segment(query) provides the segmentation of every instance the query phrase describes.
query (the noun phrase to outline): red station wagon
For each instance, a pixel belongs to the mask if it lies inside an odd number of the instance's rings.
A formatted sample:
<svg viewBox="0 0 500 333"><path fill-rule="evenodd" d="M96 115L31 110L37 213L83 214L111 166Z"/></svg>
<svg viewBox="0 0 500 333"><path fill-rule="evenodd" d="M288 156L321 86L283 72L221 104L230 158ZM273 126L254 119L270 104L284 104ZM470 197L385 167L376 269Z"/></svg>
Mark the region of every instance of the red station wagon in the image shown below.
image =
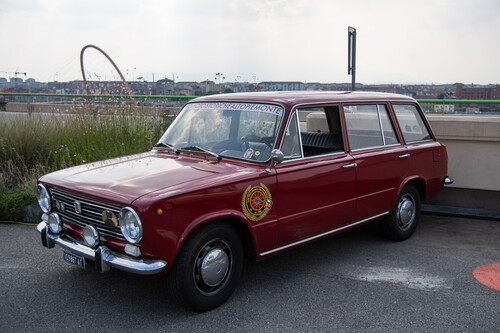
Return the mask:
<svg viewBox="0 0 500 333"><path fill-rule="evenodd" d="M447 154L445 146L437 141L417 102L409 97L393 94L357 92L266 92L218 95L198 98L187 104L150 152L81 165L45 175L38 180L37 197L44 214L37 228L45 247L61 246L64 260L83 267L91 263L102 273L114 268L141 275L159 275L167 273L167 281L172 294L183 304L197 311L205 311L220 305L228 299L237 286L245 257L260 260L292 248L377 220L386 236L394 240L405 240L413 234L419 219L421 201L436 195L444 184L453 182L447 175Z"/></svg>

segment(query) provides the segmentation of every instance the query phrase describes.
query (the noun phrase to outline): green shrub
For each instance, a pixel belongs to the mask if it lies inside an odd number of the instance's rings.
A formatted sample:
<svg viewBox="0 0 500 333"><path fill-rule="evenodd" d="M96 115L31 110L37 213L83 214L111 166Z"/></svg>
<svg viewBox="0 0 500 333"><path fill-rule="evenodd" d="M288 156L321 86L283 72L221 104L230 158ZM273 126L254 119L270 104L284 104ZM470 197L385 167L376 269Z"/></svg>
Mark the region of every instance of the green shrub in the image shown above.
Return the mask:
<svg viewBox="0 0 500 333"><path fill-rule="evenodd" d="M56 113L49 115L40 115L34 114L7 119L0 112L0 219L19 221L24 205L36 203L35 192L37 178L46 173L88 162L147 151L156 143L171 121L159 116L143 115L144 109L131 106L105 106L82 105L74 107L73 113Z"/></svg>
<svg viewBox="0 0 500 333"><path fill-rule="evenodd" d="M32 206L37 205L37 201L35 192L36 184L36 178L34 178L27 180L16 188L6 189L2 181L0 184L0 220L5 221L17 221L34 222L36 217L31 217L31 221L27 221L25 217L26 213L24 209L27 206Z"/></svg>

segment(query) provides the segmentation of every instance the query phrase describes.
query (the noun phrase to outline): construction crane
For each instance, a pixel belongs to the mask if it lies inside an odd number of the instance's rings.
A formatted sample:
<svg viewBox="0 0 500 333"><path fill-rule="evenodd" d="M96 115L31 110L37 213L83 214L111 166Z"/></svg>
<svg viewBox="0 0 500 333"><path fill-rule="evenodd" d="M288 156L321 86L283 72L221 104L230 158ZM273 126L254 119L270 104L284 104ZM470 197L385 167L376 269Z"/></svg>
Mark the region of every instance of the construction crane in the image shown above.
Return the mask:
<svg viewBox="0 0 500 333"><path fill-rule="evenodd" d="M0 72L1 73L10 74L14 74L16 79L17 79L18 74L21 74L25 76L28 74L25 72L19 72L17 68L15 72L1 71ZM15 80L15 88L17 92L18 84L18 80Z"/></svg>
<svg viewBox="0 0 500 333"><path fill-rule="evenodd" d="M18 74L21 74L25 76L28 74L25 72L20 72L16 70L15 72L4 71L0 71L0 73L9 74L14 74L17 79Z"/></svg>

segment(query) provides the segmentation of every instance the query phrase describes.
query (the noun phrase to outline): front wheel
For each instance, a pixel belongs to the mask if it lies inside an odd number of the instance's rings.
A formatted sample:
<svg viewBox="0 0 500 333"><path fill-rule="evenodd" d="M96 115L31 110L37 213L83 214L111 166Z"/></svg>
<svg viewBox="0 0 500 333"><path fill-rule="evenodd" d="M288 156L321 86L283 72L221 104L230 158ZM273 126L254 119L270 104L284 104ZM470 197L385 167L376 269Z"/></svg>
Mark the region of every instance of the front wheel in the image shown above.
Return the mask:
<svg viewBox="0 0 500 333"><path fill-rule="evenodd" d="M392 240L400 241L408 239L414 232L418 223L420 215L420 207L421 205L419 192L417 190L413 185L409 184L404 187L401 192L395 205L386 219L382 223L382 229L386 237Z"/></svg>
<svg viewBox="0 0 500 333"><path fill-rule="evenodd" d="M215 223L200 227L188 239L180 251L175 264L168 276L169 288L171 292L182 304L196 311L206 311L222 305L231 295L236 287L242 271L244 257L242 244L239 236L233 228L222 223Z"/></svg>

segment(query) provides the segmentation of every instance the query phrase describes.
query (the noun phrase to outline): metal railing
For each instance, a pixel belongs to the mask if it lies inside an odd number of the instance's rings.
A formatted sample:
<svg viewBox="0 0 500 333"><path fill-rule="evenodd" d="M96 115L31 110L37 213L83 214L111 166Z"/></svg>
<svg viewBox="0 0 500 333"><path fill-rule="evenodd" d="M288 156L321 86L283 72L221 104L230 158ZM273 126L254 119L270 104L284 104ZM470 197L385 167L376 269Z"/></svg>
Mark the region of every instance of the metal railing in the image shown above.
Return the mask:
<svg viewBox="0 0 500 333"><path fill-rule="evenodd" d="M27 103L27 104L34 103L72 104L90 101L101 104L111 104L125 101L129 99L136 105L136 99L140 101L139 105L146 106L172 106L181 107L188 101L199 96L167 95L138 95L116 94L69 94L47 93L26 93L0 92L0 110L5 110L5 105L10 102ZM500 114L500 100L455 99L417 99L426 113L461 114ZM457 105L464 105L466 106L454 107Z"/></svg>

